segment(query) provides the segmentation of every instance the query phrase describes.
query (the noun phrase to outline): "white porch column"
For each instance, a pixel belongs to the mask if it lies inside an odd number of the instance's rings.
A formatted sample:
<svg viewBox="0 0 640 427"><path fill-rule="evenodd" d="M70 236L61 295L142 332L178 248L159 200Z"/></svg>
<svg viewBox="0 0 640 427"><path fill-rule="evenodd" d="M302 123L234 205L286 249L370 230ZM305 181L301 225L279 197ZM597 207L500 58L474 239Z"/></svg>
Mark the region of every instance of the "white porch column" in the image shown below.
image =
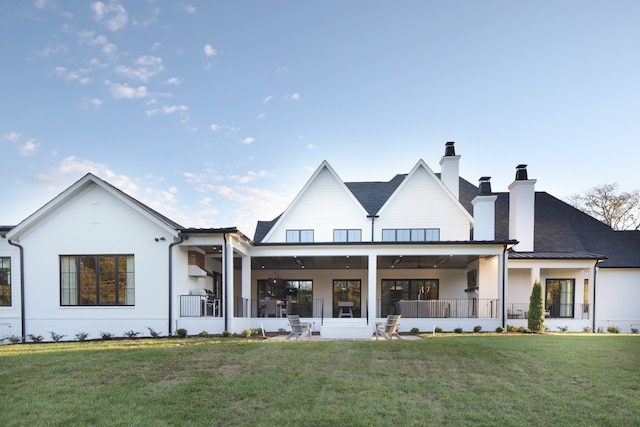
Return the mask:
<svg viewBox="0 0 640 427"><path fill-rule="evenodd" d="M498 267L499 271L498 276L499 277L498 290L499 307L497 315L500 320L501 318L501 326L506 329L506 312L508 293L508 256L505 250L499 257Z"/></svg>
<svg viewBox="0 0 640 427"><path fill-rule="evenodd" d="M223 274L225 298L224 304L225 308L225 329L231 327L230 319L233 319L234 315L233 306L234 308L234 280L233 257L234 251L231 237L227 237L226 245L223 250Z"/></svg>
<svg viewBox="0 0 640 427"><path fill-rule="evenodd" d="M368 257L368 324L374 326L375 320L378 316L377 309L377 256L374 254L370 254Z"/></svg>
<svg viewBox="0 0 640 427"><path fill-rule="evenodd" d="M242 294L241 296L247 300L246 309L250 310L251 306L250 302L251 298L251 257L247 255L242 255ZM245 317L250 317L252 313L246 312L248 313L244 313Z"/></svg>

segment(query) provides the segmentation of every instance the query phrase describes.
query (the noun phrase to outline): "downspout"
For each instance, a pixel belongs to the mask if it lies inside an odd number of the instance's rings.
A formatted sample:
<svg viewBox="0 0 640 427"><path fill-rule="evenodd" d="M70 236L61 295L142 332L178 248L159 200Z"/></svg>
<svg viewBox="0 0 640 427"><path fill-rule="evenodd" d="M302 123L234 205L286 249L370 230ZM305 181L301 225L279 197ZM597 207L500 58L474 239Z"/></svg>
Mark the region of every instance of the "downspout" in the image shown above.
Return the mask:
<svg viewBox="0 0 640 427"><path fill-rule="evenodd" d="M169 254L169 264L168 268L169 272L168 283L168 336L172 336L172 321L173 281L173 252L172 250L174 246L184 242L185 238L181 232L178 233L179 240L175 241L170 244L168 248Z"/></svg>
<svg viewBox="0 0 640 427"><path fill-rule="evenodd" d="M377 218L380 216L376 215L367 215L367 217L371 219L371 241L373 244L374 240L374 226L375 218Z"/></svg>
<svg viewBox="0 0 640 427"><path fill-rule="evenodd" d="M227 303L228 299L228 276L226 259L227 243L227 234L226 231L223 235L223 239L224 245L222 253L223 280L224 309L224 331L228 331L228 316L229 316Z"/></svg>
<svg viewBox="0 0 640 427"><path fill-rule="evenodd" d="M593 280L593 310L592 329L592 333L596 333L596 285L597 279L596 281L597 273L597 267L600 260L596 260L594 267Z"/></svg>
<svg viewBox="0 0 640 427"><path fill-rule="evenodd" d="M16 243L9 239L8 242L11 245L19 248L20 254L20 293L21 297L20 306L21 328L21 335L22 343L25 343L25 336L26 338L25 327L26 323L25 318L25 299L24 276L24 249L20 244Z"/></svg>
<svg viewBox="0 0 640 427"><path fill-rule="evenodd" d="M506 275L506 258L507 244L504 244L503 248L502 277L502 308L501 312L502 322L502 328L506 330L506 321L505 317L506 309L506 279L505 281Z"/></svg>

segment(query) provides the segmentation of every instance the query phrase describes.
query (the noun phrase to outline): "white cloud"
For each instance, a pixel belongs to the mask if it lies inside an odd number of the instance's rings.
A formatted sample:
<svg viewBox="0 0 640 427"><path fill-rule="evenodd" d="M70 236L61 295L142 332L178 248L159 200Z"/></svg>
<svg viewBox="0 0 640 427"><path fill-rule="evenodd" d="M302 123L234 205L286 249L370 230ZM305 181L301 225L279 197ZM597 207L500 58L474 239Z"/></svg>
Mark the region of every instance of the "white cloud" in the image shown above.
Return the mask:
<svg viewBox="0 0 640 427"><path fill-rule="evenodd" d="M299 100L300 98L300 94L298 93L294 93L291 95L291 99L294 100Z"/></svg>
<svg viewBox="0 0 640 427"><path fill-rule="evenodd" d="M155 51L159 50L161 46L162 46L160 42L154 42L151 47L152 52L153 51Z"/></svg>
<svg viewBox="0 0 640 427"><path fill-rule="evenodd" d="M265 104L266 104L271 101L273 97L270 95L265 97L262 103Z"/></svg>
<svg viewBox="0 0 640 427"><path fill-rule="evenodd" d="M27 141L23 144L18 147L19 151L20 156L32 156L36 154L39 144L35 142L36 141L32 139Z"/></svg>
<svg viewBox="0 0 640 427"><path fill-rule="evenodd" d="M62 160L56 172L54 173L65 174L83 174L91 173L107 181L121 190L133 196L138 190L138 186L128 177L124 175L119 175L103 164L94 162L89 160L79 159L74 156L70 156Z"/></svg>
<svg viewBox="0 0 640 427"><path fill-rule="evenodd" d="M267 171L263 170L262 171L256 172L252 171L248 171L246 175L242 176L229 176L228 179L232 181L236 181L242 184L246 184L254 181L257 179L266 177L270 175Z"/></svg>
<svg viewBox="0 0 640 427"><path fill-rule="evenodd" d="M135 61L136 68L132 68L121 65L116 67L114 71L124 77L135 80L139 80L145 82L150 78L163 71L164 67L162 62L162 58L149 55L139 57Z"/></svg>
<svg viewBox="0 0 640 427"><path fill-rule="evenodd" d="M52 9L56 7L56 5L53 1L49 0L35 0L34 2L34 6L38 9L43 10L48 9Z"/></svg>
<svg viewBox="0 0 640 427"><path fill-rule="evenodd" d="M253 137L247 137L242 140L242 143L247 145L252 144L255 140L255 138Z"/></svg>
<svg viewBox="0 0 640 427"><path fill-rule="evenodd" d="M313 144L308 144L307 147L308 150L315 150L317 147Z"/></svg>
<svg viewBox="0 0 640 427"><path fill-rule="evenodd" d="M206 44L203 49L204 52L207 57L211 57L215 55L216 55L216 49L211 46L210 44Z"/></svg>
<svg viewBox="0 0 640 427"><path fill-rule="evenodd" d="M264 119L266 117L265 113L261 113L255 118L260 119Z"/></svg>
<svg viewBox="0 0 640 427"><path fill-rule="evenodd" d="M173 78L169 78L165 83L169 85L177 85L175 86L182 84L182 79L175 77L171 77Z"/></svg>
<svg viewBox="0 0 640 427"><path fill-rule="evenodd" d="M215 124L211 124L210 129L215 132L219 131L221 128L221 126L217 124L213 123Z"/></svg>
<svg viewBox="0 0 640 427"><path fill-rule="evenodd" d="M68 47L64 45L57 45L53 47L47 47L41 50L35 51L35 53L39 55L44 57L48 57L60 54L63 54L68 52Z"/></svg>
<svg viewBox="0 0 640 427"><path fill-rule="evenodd" d="M3 135L3 139L4 139L11 142L17 142L20 138L22 135L21 133L12 131L12 132Z"/></svg>
<svg viewBox="0 0 640 427"><path fill-rule="evenodd" d="M117 83L111 86L111 93L114 98L121 99L138 99L143 98L149 95L146 86L140 86L136 88L131 87L126 84L122 85Z"/></svg>
<svg viewBox="0 0 640 427"><path fill-rule="evenodd" d="M172 114L177 112L181 112L188 111L188 107L184 105L165 105L164 107L148 110L145 112L148 117L159 115L165 115Z"/></svg>
<svg viewBox="0 0 640 427"><path fill-rule="evenodd" d="M180 3L179 7L183 10L189 14L195 14L196 12L196 7L194 6L182 3Z"/></svg>
<svg viewBox="0 0 640 427"><path fill-rule="evenodd" d="M91 5L91 9L94 13L94 18L99 22L103 22L108 29L115 32L121 29L126 25L128 18L128 13L118 0L111 0L107 3L100 1L93 2Z"/></svg>

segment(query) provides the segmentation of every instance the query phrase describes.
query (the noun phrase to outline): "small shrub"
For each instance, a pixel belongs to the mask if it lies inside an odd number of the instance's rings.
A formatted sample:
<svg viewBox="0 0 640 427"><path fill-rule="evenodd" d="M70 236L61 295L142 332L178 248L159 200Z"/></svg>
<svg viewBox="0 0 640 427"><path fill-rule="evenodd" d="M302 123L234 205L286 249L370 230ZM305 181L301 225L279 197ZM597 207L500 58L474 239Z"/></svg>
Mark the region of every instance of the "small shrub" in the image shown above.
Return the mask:
<svg viewBox="0 0 640 427"><path fill-rule="evenodd" d="M14 335L12 335L7 338L7 340L12 344L16 344L22 342L22 337Z"/></svg>
<svg viewBox="0 0 640 427"><path fill-rule="evenodd" d="M204 330L202 331L198 334L199 337L204 338L208 337L209 335L207 331Z"/></svg>
<svg viewBox="0 0 640 427"><path fill-rule="evenodd" d="M85 332L80 332L75 334L75 338L76 340L81 342L86 340L88 338L89 334Z"/></svg>
<svg viewBox="0 0 640 427"><path fill-rule="evenodd" d="M251 334L255 336L259 336L263 335L263 329L261 328L252 328L251 330Z"/></svg>
<svg viewBox="0 0 640 427"><path fill-rule="evenodd" d="M112 340L113 338L113 334L109 332L101 331L99 334L103 340Z"/></svg>
<svg viewBox="0 0 640 427"><path fill-rule="evenodd" d="M52 341L57 342L58 342L67 335L58 334L53 331L50 331L50 334Z"/></svg>
<svg viewBox="0 0 640 427"><path fill-rule="evenodd" d="M39 343L42 342L43 338L43 336L39 335L29 334L27 335L31 341L35 343Z"/></svg>
<svg viewBox="0 0 640 427"><path fill-rule="evenodd" d="M151 327L147 327L148 330L151 337L156 338L160 337L160 333L156 331L152 328Z"/></svg>
<svg viewBox="0 0 640 427"><path fill-rule="evenodd" d="M473 331L475 333L479 333L482 329L483 328L479 325L475 325L477 326L474 326Z"/></svg>
<svg viewBox="0 0 640 427"><path fill-rule="evenodd" d="M568 330L568 326L558 326L559 331L562 332L567 332Z"/></svg>
<svg viewBox="0 0 640 427"><path fill-rule="evenodd" d="M419 334L420 330L418 329L420 328L414 327L410 330L411 333L415 335Z"/></svg>
<svg viewBox="0 0 640 427"><path fill-rule="evenodd" d="M544 323L545 319L545 313L543 299L542 288L539 280L535 280L530 297L530 306L527 321L528 330L539 333L544 331L545 327Z"/></svg>
<svg viewBox="0 0 640 427"><path fill-rule="evenodd" d="M443 333L443 329L440 327L435 327L434 330L435 333Z"/></svg>
<svg viewBox="0 0 640 427"><path fill-rule="evenodd" d="M288 331L284 328L278 328L278 332L286 332Z"/></svg>
<svg viewBox="0 0 640 427"><path fill-rule="evenodd" d="M620 332L620 328L618 326L614 325L611 325L607 327L607 332L610 333L617 334Z"/></svg>
<svg viewBox="0 0 640 427"><path fill-rule="evenodd" d="M136 332L132 330L128 330L130 331L126 331L123 333L126 337L131 339L136 337L136 336L141 334L140 332Z"/></svg>
<svg viewBox="0 0 640 427"><path fill-rule="evenodd" d="M458 334L462 333L463 331L464 330L460 327L458 327L454 329L454 332Z"/></svg>
<svg viewBox="0 0 640 427"><path fill-rule="evenodd" d="M637 334L639 333L639 329L637 328L630 327L632 328L630 329L632 334Z"/></svg>
<svg viewBox="0 0 640 427"><path fill-rule="evenodd" d="M180 328L176 330L176 333L179 338L186 338L187 336L187 330L184 328Z"/></svg>
<svg viewBox="0 0 640 427"><path fill-rule="evenodd" d="M251 335L251 331L250 329L246 329L242 331L242 336L245 337L250 337Z"/></svg>
<svg viewBox="0 0 640 427"><path fill-rule="evenodd" d="M603 326L602 328L601 326L597 328L597 333L603 333L604 331Z"/></svg>
<svg viewBox="0 0 640 427"><path fill-rule="evenodd" d="M223 337L231 337L232 335L233 334L229 331L223 331L222 334Z"/></svg>
<svg viewBox="0 0 640 427"><path fill-rule="evenodd" d="M507 332L518 332L518 327L514 325L507 325Z"/></svg>
<svg viewBox="0 0 640 427"><path fill-rule="evenodd" d="M517 330L517 332L522 333L527 333L530 331L527 328L523 327L518 327Z"/></svg>
<svg viewBox="0 0 640 427"><path fill-rule="evenodd" d="M504 331L504 327L500 326L498 326L495 330L496 333L503 333Z"/></svg>
<svg viewBox="0 0 640 427"><path fill-rule="evenodd" d="M592 328L588 326L584 326L586 327L583 327L583 332L587 333L591 333L592 332Z"/></svg>

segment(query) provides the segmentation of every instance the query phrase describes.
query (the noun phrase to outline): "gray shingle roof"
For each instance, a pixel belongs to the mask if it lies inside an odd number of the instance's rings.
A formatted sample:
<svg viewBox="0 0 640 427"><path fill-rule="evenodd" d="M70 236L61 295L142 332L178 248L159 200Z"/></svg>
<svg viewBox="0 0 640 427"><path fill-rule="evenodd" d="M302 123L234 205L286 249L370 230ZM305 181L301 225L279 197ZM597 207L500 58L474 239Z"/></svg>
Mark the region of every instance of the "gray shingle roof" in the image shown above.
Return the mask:
<svg viewBox="0 0 640 427"><path fill-rule="evenodd" d="M534 253L513 253L509 256L514 259L528 258L533 259L595 259L606 257L606 260L600 263L601 267L617 267L621 268L640 267L640 231L614 231L610 227L559 199L545 192L535 192L535 198ZM350 182L344 183L371 216L376 214L405 178L407 174L399 174L387 182ZM509 192L493 193L497 196L495 208L495 238L499 241L509 241ZM478 187L460 177L459 186L459 199L464 208L473 216L473 208L471 202L478 194ZM253 241L260 243L279 218L268 221L258 221Z"/></svg>

